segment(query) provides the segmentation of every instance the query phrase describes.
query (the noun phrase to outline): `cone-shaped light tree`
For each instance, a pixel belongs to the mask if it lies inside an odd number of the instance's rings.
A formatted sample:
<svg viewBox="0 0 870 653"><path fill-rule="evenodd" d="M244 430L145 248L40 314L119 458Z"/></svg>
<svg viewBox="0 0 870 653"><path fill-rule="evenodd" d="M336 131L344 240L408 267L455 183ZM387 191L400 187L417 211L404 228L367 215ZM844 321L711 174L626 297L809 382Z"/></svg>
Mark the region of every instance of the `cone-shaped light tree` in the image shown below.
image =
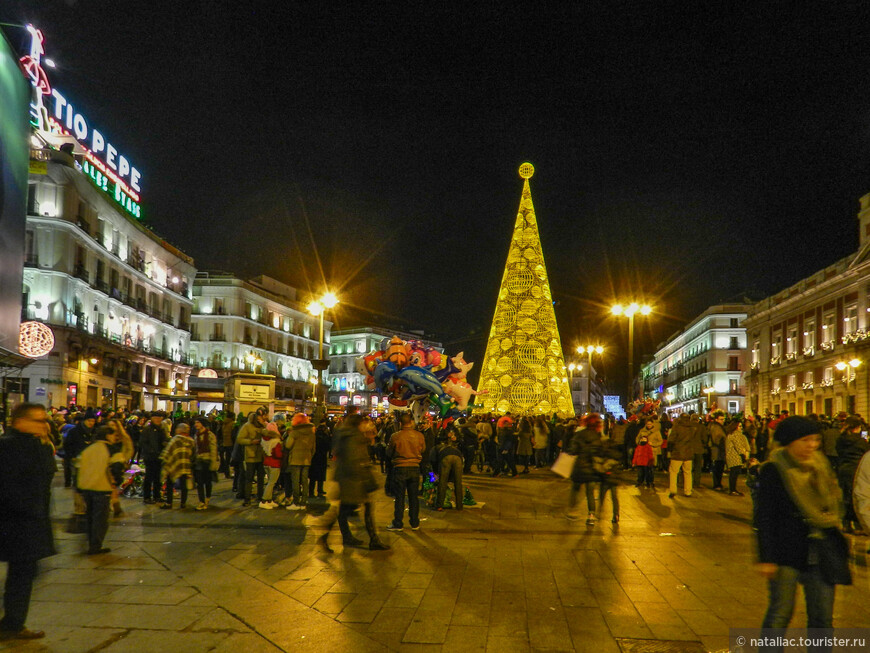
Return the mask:
<svg viewBox="0 0 870 653"><path fill-rule="evenodd" d="M477 412L536 414L556 413L573 416L574 412L560 339L529 184L535 168L529 163L523 163L518 172L524 180L521 200L499 293L480 378L479 391L487 391L479 397L481 405Z"/></svg>

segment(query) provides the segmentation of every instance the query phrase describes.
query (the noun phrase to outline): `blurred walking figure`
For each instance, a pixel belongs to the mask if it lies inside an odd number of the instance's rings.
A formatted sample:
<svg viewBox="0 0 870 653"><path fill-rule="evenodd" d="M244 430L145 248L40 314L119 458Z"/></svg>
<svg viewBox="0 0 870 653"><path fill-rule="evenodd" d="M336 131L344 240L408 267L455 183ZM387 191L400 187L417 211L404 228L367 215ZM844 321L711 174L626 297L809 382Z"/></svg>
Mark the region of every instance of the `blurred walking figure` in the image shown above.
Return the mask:
<svg viewBox="0 0 870 653"><path fill-rule="evenodd" d="M547 458L547 454L549 447L550 430L542 414L535 417L533 430L534 436L533 442L535 466L537 470L546 467L548 463Z"/></svg>
<svg viewBox="0 0 870 653"><path fill-rule="evenodd" d="M860 459L870 448L870 443L861 436L863 421L860 417L851 416L845 419L843 429L836 443L837 459L837 472L839 483L843 493L844 507L843 527L845 532L850 533L854 532L858 520L852 501L854 479Z"/></svg>
<svg viewBox="0 0 870 653"><path fill-rule="evenodd" d="M48 444L48 416L43 406L38 404L21 403L12 410L10 427L0 439L0 560L8 562L3 602L5 614L0 622L0 639L36 639L44 637L45 632L27 629L25 624L29 609L33 583L38 569L38 560L56 554L50 517L51 485L56 469L53 447Z"/></svg>
<svg viewBox="0 0 870 653"><path fill-rule="evenodd" d="M377 533L374 520L374 506L369 494L381 485L374 478L368 451L368 442L360 429L362 417L352 411L335 431L334 451L336 463L335 480L339 486L339 506L337 514L331 514L326 524L327 532L318 539L318 543L328 552L333 552L328 543L328 535L337 520L344 546L357 547L364 543L352 534L348 521L349 516L355 511L360 503L364 504L364 520L369 539L369 549L374 550L386 550L390 547L381 542Z"/></svg>
<svg viewBox="0 0 870 653"><path fill-rule="evenodd" d="M842 512L841 492L828 460L821 451L820 423L795 415L780 422L776 430L776 439L782 446L771 453L769 462L761 467L756 515L759 561L756 569L769 581L769 603L762 628L786 629L793 614L797 584L803 585L806 602L807 628L832 628L836 584L852 584L848 560L848 543L839 529ZM782 651L782 646L765 649L772 651Z"/></svg>
<svg viewBox="0 0 870 653"><path fill-rule="evenodd" d="M452 478L454 488L455 510L463 510L463 498L462 479L463 461L461 452L457 444L455 433L451 430L447 435L447 441L437 447L434 453L435 458L433 467L438 470L439 480L436 503L436 510L442 512L447 489L448 483Z"/></svg>
<svg viewBox="0 0 870 653"><path fill-rule="evenodd" d="M572 485L569 496L566 518L573 520L580 519L576 509L581 484L585 486L588 514L586 524L594 525L596 518L594 485L599 479L594 466L594 457L600 455L602 422L598 415L593 414L585 417L582 423L583 428L573 434L568 445L567 453L576 456L574 467L571 477Z"/></svg>

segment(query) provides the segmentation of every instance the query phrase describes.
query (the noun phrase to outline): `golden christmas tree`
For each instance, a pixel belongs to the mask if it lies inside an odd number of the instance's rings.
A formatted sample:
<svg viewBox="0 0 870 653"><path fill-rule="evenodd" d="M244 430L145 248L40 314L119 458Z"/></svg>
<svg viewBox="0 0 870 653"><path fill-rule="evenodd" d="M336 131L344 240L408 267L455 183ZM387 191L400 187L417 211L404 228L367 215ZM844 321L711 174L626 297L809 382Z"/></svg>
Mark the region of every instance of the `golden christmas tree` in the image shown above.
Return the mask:
<svg viewBox="0 0 870 653"><path fill-rule="evenodd" d="M484 359L478 391L486 393L479 396L482 405L477 412L537 414L557 413L572 416L574 412L559 334L528 180L535 172L531 163L523 163L518 172L524 180L521 199Z"/></svg>

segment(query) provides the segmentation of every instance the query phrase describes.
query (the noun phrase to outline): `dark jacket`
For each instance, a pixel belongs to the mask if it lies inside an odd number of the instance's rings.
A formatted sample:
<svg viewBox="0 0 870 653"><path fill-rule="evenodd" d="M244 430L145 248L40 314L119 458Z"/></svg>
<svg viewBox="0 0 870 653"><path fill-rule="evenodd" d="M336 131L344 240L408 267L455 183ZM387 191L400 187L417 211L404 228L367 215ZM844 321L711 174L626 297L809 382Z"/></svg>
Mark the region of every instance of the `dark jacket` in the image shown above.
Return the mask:
<svg viewBox="0 0 870 653"><path fill-rule="evenodd" d="M709 424L708 430L710 438L711 453L713 461L725 461L725 452L726 434L723 426L715 421Z"/></svg>
<svg viewBox="0 0 870 653"><path fill-rule="evenodd" d="M315 450L309 470L309 479L316 481L325 481L329 454L331 449L332 437L329 430L325 425L321 424L316 428L315 435Z"/></svg>
<svg viewBox="0 0 870 653"><path fill-rule="evenodd" d="M68 431L64 437L64 456L68 461L78 457L93 440L94 428L87 429L82 421Z"/></svg>
<svg viewBox="0 0 870 653"><path fill-rule="evenodd" d="M140 437L140 456L145 460L155 460L159 458L164 448L168 441L165 431L162 427L150 422L142 429Z"/></svg>
<svg viewBox="0 0 870 653"><path fill-rule="evenodd" d="M0 560L36 560L53 555L55 551L50 515L50 494L51 484L56 467L51 449L34 436L10 428L4 436L0 437Z"/></svg>
<svg viewBox="0 0 870 653"><path fill-rule="evenodd" d="M668 442L668 452L670 459L680 461L692 460L693 454L693 446L692 442L695 431L695 426L688 415L682 414L674 423L669 435Z"/></svg>
<svg viewBox="0 0 870 653"><path fill-rule="evenodd" d="M342 503L359 504L368 501L369 493L373 488L369 489L369 483L373 478L368 450L367 441L359 426L359 420L354 420L352 415L344 421L340 427L336 429L333 443L336 463L335 472L335 480L339 485L339 498Z"/></svg>
<svg viewBox="0 0 870 653"><path fill-rule="evenodd" d="M599 478L595 470L594 463L594 458L601 455L601 434L597 431L584 429L575 432L570 442L568 453L577 456L571 478L573 482L578 483L594 482Z"/></svg>
<svg viewBox="0 0 870 653"><path fill-rule="evenodd" d="M635 421L630 423L625 430L623 443L626 449L627 450L636 446L637 436L641 428L639 421Z"/></svg>
<svg viewBox="0 0 870 653"><path fill-rule="evenodd" d="M778 468L769 461L761 466L756 503L756 521L759 562L791 567L800 570L808 569L810 529L785 487ZM836 527L824 530L824 535L835 548L847 546L844 537Z"/></svg>

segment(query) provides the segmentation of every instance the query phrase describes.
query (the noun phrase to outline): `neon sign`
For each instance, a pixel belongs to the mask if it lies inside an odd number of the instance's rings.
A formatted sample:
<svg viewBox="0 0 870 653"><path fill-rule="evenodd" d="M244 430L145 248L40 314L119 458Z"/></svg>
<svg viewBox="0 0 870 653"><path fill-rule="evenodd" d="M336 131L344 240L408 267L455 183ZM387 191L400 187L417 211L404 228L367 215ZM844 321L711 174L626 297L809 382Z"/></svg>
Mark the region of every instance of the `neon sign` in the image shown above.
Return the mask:
<svg viewBox="0 0 870 653"><path fill-rule="evenodd" d="M101 132L90 125L87 120L56 88L52 88L41 62L44 54L44 38L40 30L28 24L27 29L31 36L30 53L21 58L20 62L34 89L34 96L31 105L31 123L36 130L51 135L64 134L76 139L84 151L85 161L82 168L96 186L111 196L130 213L137 218L141 217L140 198L141 173ZM49 112L45 99L51 98L53 111Z"/></svg>

